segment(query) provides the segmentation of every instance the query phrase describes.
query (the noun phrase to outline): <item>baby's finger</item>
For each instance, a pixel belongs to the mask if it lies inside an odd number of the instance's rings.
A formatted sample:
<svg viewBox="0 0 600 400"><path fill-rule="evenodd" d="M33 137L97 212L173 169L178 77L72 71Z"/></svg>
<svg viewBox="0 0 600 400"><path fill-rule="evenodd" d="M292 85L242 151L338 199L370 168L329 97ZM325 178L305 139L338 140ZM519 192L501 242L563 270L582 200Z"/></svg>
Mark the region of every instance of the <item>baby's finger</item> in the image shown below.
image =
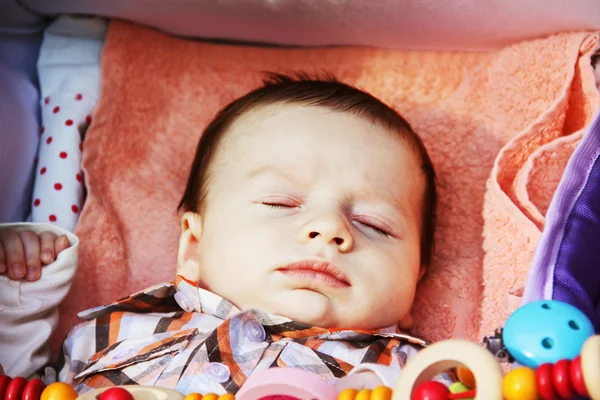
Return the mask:
<svg viewBox="0 0 600 400"><path fill-rule="evenodd" d="M23 246L20 236L16 231L10 230L2 230L0 233L0 242L3 246L6 259L6 263L8 270L9 277L14 280L21 280L26 275L25 262L25 258Z"/></svg>
<svg viewBox="0 0 600 400"><path fill-rule="evenodd" d="M40 259L43 264L48 264L52 263L55 259L55 242L57 237L55 233L49 232L42 232L40 235L40 244L41 248Z"/></svg>
<svg viewBox="0 0 600 400"><path fill-rule="evenodd" d="M38 235L31 231L22 231L20 235L25 254L27 270L26 279L28 281L33 281L38 280L41 276L40 246L40 239Z"/></svg>
<svg viewBox="0 0 600 400"><path fill-rule="evenodd" d="M63 251L69 247L70 245L69 241L66 235L61 235L56 239L55 244L55 249L57 257L62 251Z"/></svg>

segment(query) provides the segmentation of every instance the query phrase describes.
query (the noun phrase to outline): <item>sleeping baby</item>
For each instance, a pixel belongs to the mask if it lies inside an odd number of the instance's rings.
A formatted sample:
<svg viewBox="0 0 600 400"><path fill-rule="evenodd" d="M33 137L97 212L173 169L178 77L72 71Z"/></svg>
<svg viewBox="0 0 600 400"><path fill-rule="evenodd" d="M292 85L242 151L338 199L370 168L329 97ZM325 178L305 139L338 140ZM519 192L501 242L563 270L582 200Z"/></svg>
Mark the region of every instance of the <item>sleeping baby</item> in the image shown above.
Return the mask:
<svg viewBox="0 0 600 400"><path fill-rule="evenodd" d="M262 86L229 104L218 113L202 134L179 208L182 212L176 281L152 287L111 304L80 313L85 322L73 328L65 341L58 367L59 379L74 385L80 393L97 387L128 384L152 385L176 389L183 393L235 393L252 373L275 367L294 367L314 372L341 388L350 387L394 386L403 364L426 343L405 333L412 326L411 310L416 288L431 259L436 201L434 169L422 141L399 114L369 94L330 78L318 79L272 75ZM13 238L0 253L0 264L9 270L0 283L7 286L21 279L36 280L38 265L49 263L45 250L52 239L56 243L49 256L65 251L64 236L15 233L0 235ZM16 273L13 264L35 265L33 273ZM42 267L41 281L20 283L25 286L51 279L48 267ZM0 354L13 351L2 347ZM12 367L2 360L7 371Z"/></svg>

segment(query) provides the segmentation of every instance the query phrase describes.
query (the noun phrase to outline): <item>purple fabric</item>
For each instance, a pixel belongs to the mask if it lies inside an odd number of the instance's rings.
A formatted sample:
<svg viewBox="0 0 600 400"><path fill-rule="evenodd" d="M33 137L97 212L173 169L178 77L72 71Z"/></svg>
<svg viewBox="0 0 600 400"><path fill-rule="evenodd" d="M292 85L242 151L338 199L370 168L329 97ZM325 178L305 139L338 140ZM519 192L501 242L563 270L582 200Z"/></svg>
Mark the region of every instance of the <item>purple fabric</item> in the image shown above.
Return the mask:
<svg viewBox="0 0 600 400"><path fill-rule="evenodd" d="M584 155L584 163L592 161L592 165L588 175L586 184L567 220L560 250L556 261L554 279L553 298L575 305L589 316L597 332L600 332L600 167L600 121L598 119L589 134L595 138L595 143L590 143L589 153Z"/></svg>
<svg viewBox="0 0 600 400"><path fill-rule="evenodd" d="M600 333L600 140L600 114L598 114L571 158L547 214L545 229L537 248L523 301L528 302L544 298L550 298L567 302L577 307L587 315L595 326L596 331Z"/></svg>
<svg viewBox="0 0 600 400"><path fill-rule="evenodd" d="M30 199L32 190L34 163L39 137L39 98L36 75L36 64L42 37L44 22L43 18L24 9L13 0L0 0L0 8L2 12L0 16L0 223L24 221L30 210Z"/></svg>

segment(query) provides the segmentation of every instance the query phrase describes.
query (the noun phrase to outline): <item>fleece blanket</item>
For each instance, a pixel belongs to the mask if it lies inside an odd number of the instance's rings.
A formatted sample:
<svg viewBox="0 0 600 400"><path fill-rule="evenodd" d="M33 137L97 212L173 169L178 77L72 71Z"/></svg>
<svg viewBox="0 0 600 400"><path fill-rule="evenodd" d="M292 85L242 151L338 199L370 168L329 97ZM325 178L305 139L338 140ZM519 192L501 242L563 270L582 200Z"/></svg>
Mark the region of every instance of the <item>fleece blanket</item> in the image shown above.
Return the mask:
<svg viewBox="0 0 600 400"><path fill-rule="evenodd" d="M260 84L261 71L331 72L343 81L368 91L399 111L424 139L437 169L440 197L436 252L430 272L420 286L414 308L414 333L433 341L455 336L477 340L502 325L508 314L518 306L534 249L544 224L544 215L570 153L600 104L589 57L599 40L595 33L571 33L520 43L492 53L409 52L361 47L290 49L212 44L176 38L151 29L124 22L111 23L102 59L102 94L83 145L83 171L88 193L76 231L80 238L80 263L72 290L62 308L58 341L77 320L75 313L174 277L180 221L175 209L182 194L197 140L206 124L222 106Z"/></svg>

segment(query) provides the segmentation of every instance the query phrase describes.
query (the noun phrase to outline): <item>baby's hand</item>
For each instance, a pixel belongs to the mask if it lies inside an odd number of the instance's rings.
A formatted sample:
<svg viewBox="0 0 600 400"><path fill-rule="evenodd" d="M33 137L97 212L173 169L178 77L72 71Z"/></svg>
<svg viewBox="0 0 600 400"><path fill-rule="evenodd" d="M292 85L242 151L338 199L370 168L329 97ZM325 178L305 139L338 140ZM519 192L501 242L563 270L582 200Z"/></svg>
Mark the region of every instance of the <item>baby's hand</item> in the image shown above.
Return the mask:
<svg viewBox="0 0 600 400"><path fill-rule="evenodd" d="M61 252L69 247L70 243L65 235L58 236L50 232L43 232L39 235L31 231L25 231L19 232L9 229L4 230L0 230L0 274L8 273L9 279L18 280L37 281L41 276L41 266L51 264Z"/></svg>
<svg viewBox="0 0 600 400"><path fill-rule="evenodd" d="M383 383L374 372L365 371L343 377L336 382L334 386L337 391L340 392L346 389L354 389L358 390L367 389L372 390L378 387L383 385Z"/></svg>

